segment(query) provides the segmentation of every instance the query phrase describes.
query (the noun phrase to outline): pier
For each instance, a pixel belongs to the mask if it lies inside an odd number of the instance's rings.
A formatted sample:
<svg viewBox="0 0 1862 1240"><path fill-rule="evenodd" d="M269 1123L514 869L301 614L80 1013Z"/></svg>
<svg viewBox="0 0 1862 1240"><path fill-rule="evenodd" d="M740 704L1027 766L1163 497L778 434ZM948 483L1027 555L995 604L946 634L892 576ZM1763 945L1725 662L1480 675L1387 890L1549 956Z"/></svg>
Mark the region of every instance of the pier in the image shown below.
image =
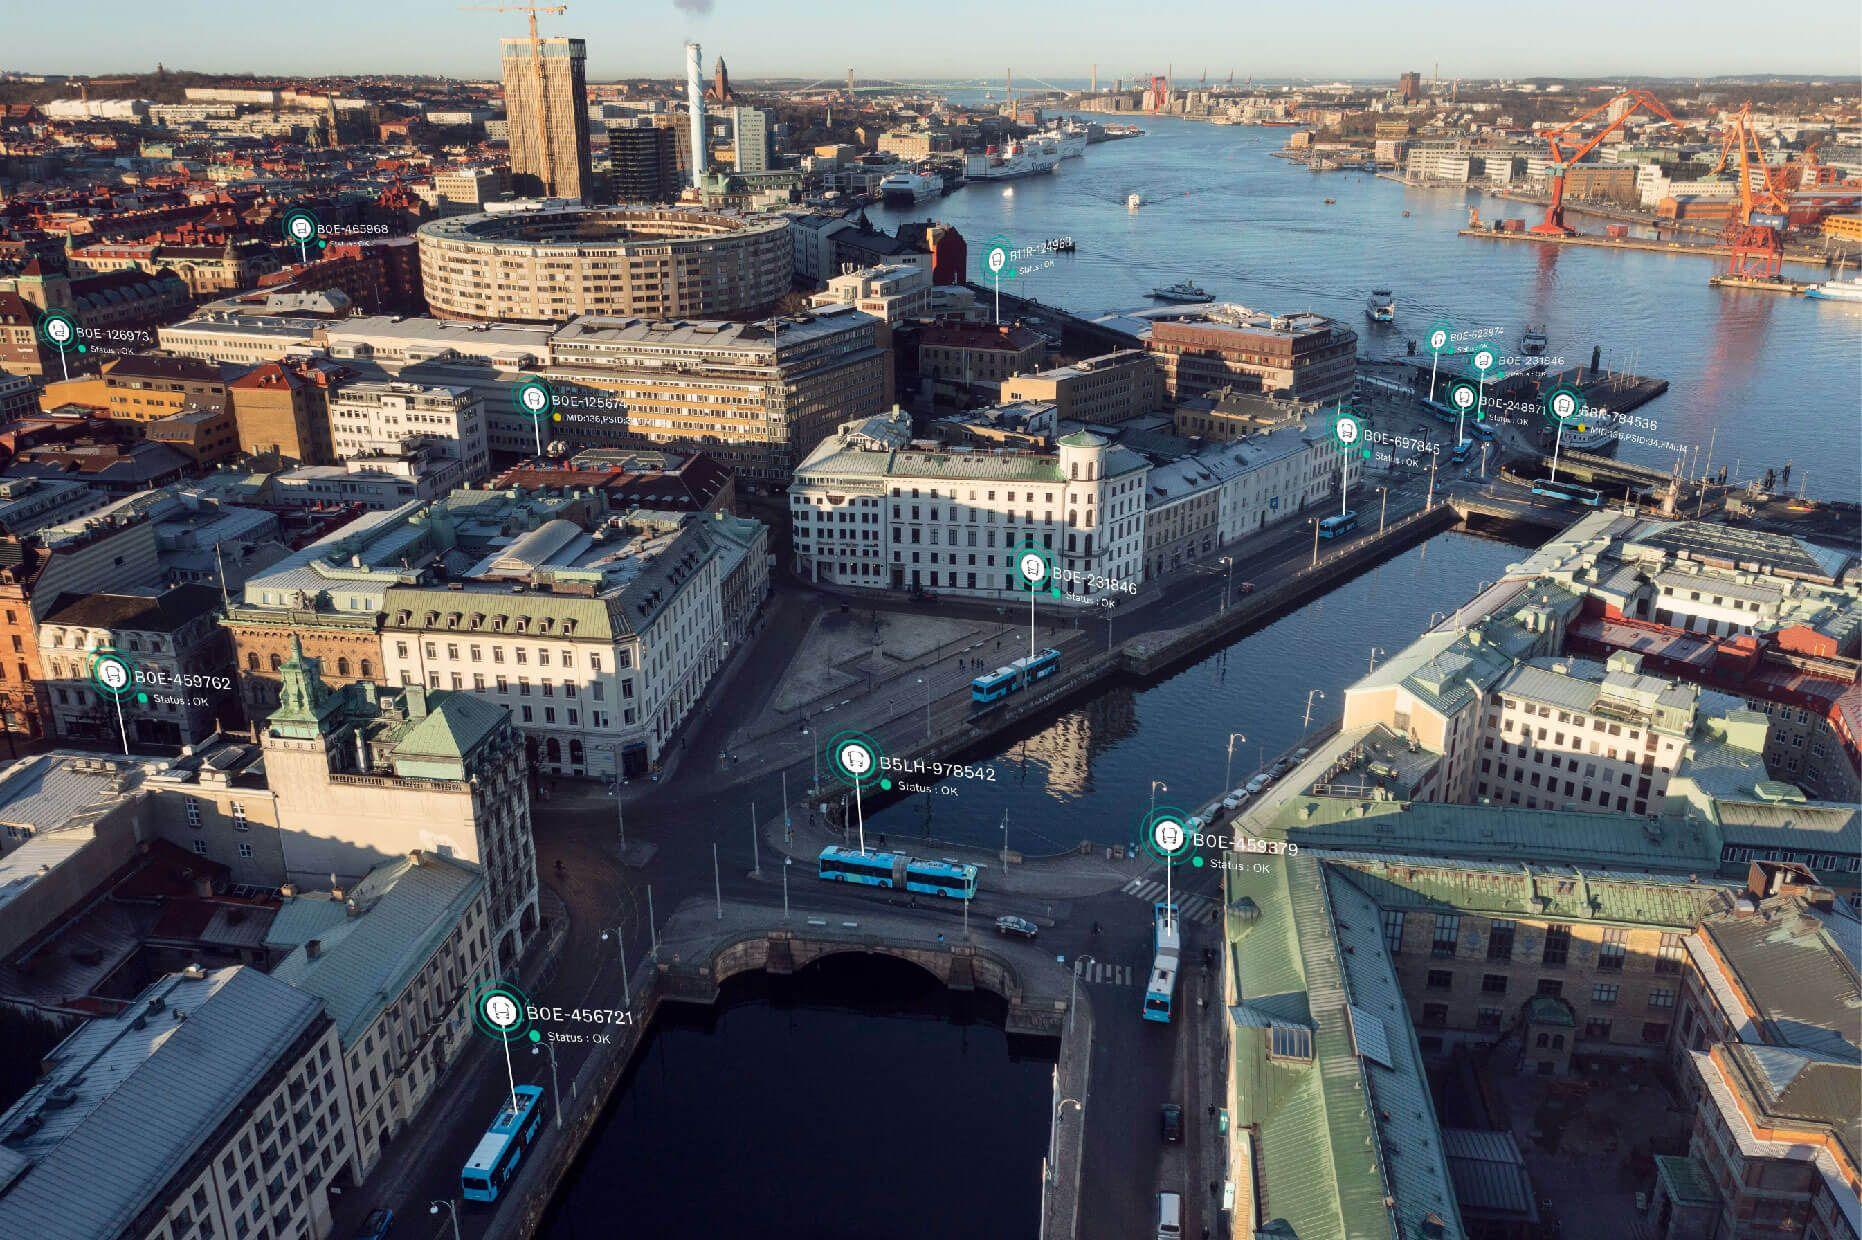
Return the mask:
<svg viewBox="0 0 1862 1240"><path fill-rule="evenodd" d="M1635 250L1647 252L1716 258L1731 258L1731 249L1725 245L1711 244L1695 244L1624 237L1618 238L1578 235L1566 236L1535 234L1523 231L1507 231L1485 228L1463 228L1458 231L1460 236L1489 240L1536 243L1551 245ZM1828 256L1811 252L1786 250L1783 257L1784 262L1827 267L1831 264Z"/></svg>

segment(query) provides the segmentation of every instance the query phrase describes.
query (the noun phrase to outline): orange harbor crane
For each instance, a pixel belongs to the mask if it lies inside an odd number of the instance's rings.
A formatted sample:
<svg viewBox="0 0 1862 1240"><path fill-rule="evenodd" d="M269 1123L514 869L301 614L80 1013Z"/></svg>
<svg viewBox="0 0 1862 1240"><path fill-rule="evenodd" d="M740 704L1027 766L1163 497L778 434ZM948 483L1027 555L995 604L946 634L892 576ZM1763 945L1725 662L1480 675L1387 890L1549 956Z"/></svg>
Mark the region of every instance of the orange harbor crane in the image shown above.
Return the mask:
<svg viewBox="0 0 1862 1240"><path fill-rule="evenodd" d="M1761 150L1751 119L1751 106L1749 101L1730 117L1723 133L1720 156L1710 174L1718 174L1736 160L1739 195L1738 207L1726 226L1726 239L1731 251L1728 275L1773 280L1780 275L1783 256L1783 234L1788 222L1788 205Z"/></svg>
<svg viewBox="0 0 1862 1240"><path fill-rule="evenodd" d="M1543 221L1529 230L1533 234L1544 236L1574 236L1576 231L1564 223L1563 202L1567 169L1595 150L1605 139L1618 130L1640 109L1646 109L1677 127L1680 123L1653 94L1645 90L1632 88L1623 91L1564 125L1546 134L1550 147L1553 170L1550 200ZM1594 134L1573 147L1567 148L1566 139L1576 129L1599 115L1611 111L1623 100L1630 104Z"/></svg>

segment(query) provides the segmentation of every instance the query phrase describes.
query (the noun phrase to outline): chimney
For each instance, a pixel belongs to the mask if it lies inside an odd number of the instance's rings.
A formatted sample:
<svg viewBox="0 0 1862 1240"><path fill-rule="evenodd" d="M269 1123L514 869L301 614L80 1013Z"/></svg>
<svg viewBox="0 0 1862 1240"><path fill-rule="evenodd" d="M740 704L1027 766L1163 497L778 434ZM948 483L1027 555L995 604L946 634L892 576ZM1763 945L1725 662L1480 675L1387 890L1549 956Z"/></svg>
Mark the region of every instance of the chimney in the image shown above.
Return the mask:
<svg viewBox="0 0 1862 1240"><path fill-rule="evenodd" d="M315 960L319 958L321 950L321 940L312 938L304 944L307 959L311 960Z"/></svg>
<svg viewBox="0 0 1862 1240"><path fill-rule="evenodd" d="M295 884L287 882L280 886L280 896L285 899L290 899L295 897L297 893L297 889Z"/></svg>
<svg viewBox="0 0 1862 1240"><path fill-rule="evenodd" d="M414 849L409 851L407 857L409 865L413 867L419 867L424 864L424 855L422 850Z"/></svg>
<svg viewBox="0 0 1862 1240"><path fill-rule="evenodd" d="M347 917L356 917L360 915L362 911L361 907L355 899L351 898L345 902L345 909Z"/></svg>
<svg viewBox="0 0 1862 1240"><path fill-rule="evenodd" d="M701 45L695 41L685 43L687 70L688 105L690 112L690 129L692 189L701 190L706 170L706 132Z"/></svg>

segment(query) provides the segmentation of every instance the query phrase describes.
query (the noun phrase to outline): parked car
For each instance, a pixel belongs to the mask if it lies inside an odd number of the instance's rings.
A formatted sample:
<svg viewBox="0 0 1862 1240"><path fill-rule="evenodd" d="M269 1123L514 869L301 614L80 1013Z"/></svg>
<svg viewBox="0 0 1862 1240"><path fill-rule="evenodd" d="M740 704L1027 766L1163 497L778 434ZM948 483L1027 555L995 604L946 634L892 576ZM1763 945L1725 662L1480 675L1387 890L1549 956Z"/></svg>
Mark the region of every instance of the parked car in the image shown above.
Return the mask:
<svg viewBox="0 0 1862 1240"><path fill-rule="evenodd" d="M355 1234L355 1240L385 1240L391 1230L394 1217L392 1210L384 1207L374 1210Z"/></svg>
<svg viewBox="0 0 1862 1240"><path fill-rule="evenodd" d="M1261 773L1252 778L1246 786L1245 790L1249 795L1257 794L1268 785L1271 780L1271 776L1265 773Z"/></svg>
<svg viewBox="0 0 1862 1240"><path fill-rule="evenodd" d="M1310 748L1302 747L1295 751L1293 758L1295 762L1303 761L1310 756L1311 752Z"/></svg>
<svg viewBox="0 0 1862 1240"><path fill-rule="evenodd" d="M1255 584L1251 581L1243 581L1238 587L1240 594L1251 594L1255 589Z"/></svg>
<svg viewBox="0 0 1862 1240"><path fill-rule="evenodd" d="M1282 757L1275 762L1269 769L1270 776L1277 777L1286 772L1292 765L1292 760L1286 757Z"/></svg>
<svg viewBox="0 0 1862 1240"><path fill-rule="evenodd" d="M1032 921L1016 916L1010 915L998 918L996 922L997 932L1002 935L1033 939L1038 935L1039 927Z"/></svg>
<svg viewBox="0 0 1862 1240"><path fill-rule="evenodd" d="M1220 806L1225 810L1235 810L1246 796L1245 790L1239 790L1224 797Z"/></svg>
<svg viewBox="0 0 1862 1240"><path fill-rule="evenodd" d="M1183 1108L1177 1103L1166 1103L1161 1106L1160 1117L1162 1138L1166 1143L1180 1143L1183 1135Z"/></svg>

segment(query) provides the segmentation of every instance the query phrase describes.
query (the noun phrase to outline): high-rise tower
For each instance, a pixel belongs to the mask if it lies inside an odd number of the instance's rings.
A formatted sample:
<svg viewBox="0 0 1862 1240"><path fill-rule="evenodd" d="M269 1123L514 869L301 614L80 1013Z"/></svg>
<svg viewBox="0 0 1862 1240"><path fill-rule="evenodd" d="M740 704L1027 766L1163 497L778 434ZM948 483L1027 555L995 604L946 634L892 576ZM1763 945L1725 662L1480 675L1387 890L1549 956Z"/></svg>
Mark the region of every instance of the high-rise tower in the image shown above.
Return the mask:
<svg viewBox="0 0 1862 1240"><path fill-rule="evenodd" d="M501 40L503 76L514 192L521 196L541 196L580 199L593 198L585 68L586 50L582 39L553 37L549 38L508 38Z"/></svg>

